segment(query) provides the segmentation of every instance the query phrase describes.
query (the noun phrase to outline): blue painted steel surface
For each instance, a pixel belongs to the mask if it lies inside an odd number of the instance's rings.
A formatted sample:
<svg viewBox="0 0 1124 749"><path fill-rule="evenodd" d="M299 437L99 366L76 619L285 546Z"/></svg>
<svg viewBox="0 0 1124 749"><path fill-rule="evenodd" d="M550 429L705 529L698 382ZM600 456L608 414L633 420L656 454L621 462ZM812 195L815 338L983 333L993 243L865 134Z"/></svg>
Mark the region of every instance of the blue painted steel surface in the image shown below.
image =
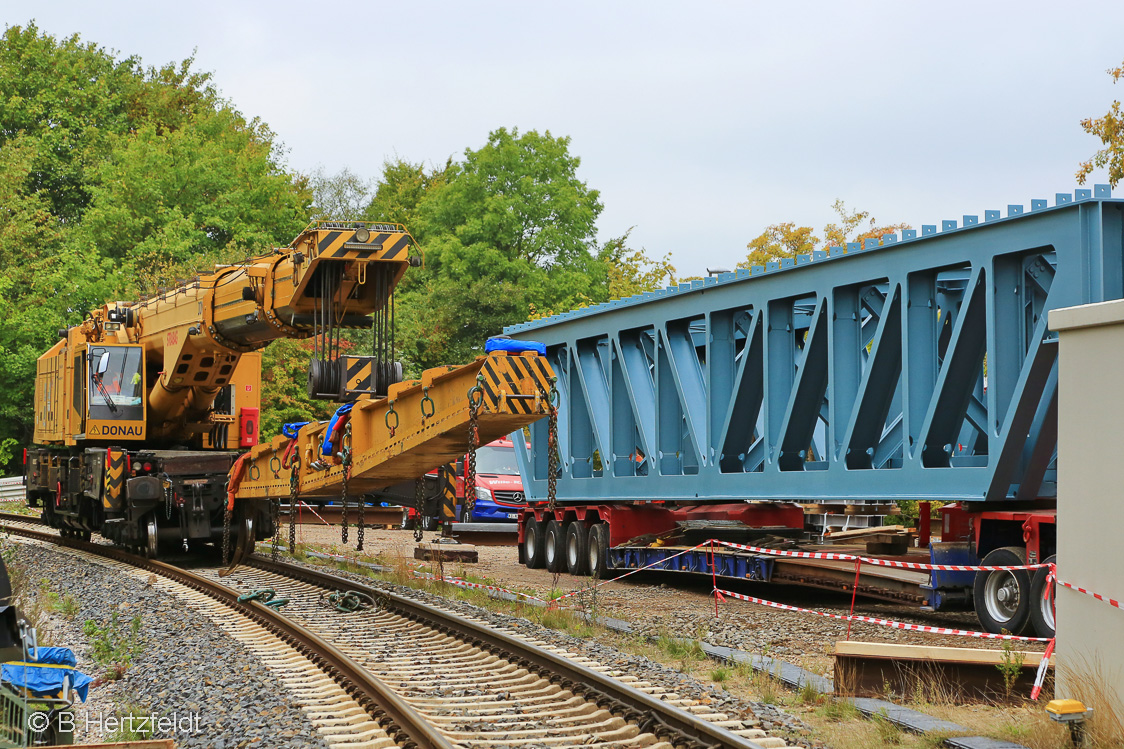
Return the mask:
<svg viewBox="0 0 1124 749"><path fill-rule="evenodd" d="M1005 219L995 211L934 226L835 248L512 326L505 333L543 342L559 379L562 470L557 490L559 503L641 500L722 501L749 499L789 501L1026 500L1055 497L1057 377L1055 336L1047 329L1047 310L1124 297L1124 201L1112 200L1107 185L1057 196L1055 207L1033 200L1030 211L1010 205ZM547 425L542 420L532 427L532 452L515 439L525 489L532 500L546 499Z"/></svg>
<svg viewBox="0 0 1124 749"><path fill-rule="evenodd" d="M706 547L682 553L683 549L651 547L621 547L610 548L608 552L610 567L614 569L638 569L654 565L651 569L712 574L711 559L713 554ZM719 577L766 582L771 581L775 558L767 556L749 556L718 550L713 553L714 567Z"/></svg>

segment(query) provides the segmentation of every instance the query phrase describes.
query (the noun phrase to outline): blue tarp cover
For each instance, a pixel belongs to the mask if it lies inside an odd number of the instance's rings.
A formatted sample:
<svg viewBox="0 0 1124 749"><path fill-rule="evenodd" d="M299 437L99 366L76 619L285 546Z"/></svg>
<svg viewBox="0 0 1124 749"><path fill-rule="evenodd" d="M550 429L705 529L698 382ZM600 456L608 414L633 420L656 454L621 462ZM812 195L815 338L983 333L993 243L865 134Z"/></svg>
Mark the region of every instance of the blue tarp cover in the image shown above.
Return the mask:
<svg viewBox="0 0 1124 749"><path fill-rule="evenodd" d="M72 668L78 664L73 653L69 648L55 647L38 647L38 661L3 663L0 669L0 680L18 687L27 689L32 695L40 697L57 697L61 694L64 678L69 676L70 687L76 691L81 699L85 701L92 678Z"/></svg>
<svg viewBox="0 0 1124 749"><path fill-rule="evenodd" d="M543 343L528 341L521 341L512 339L493 337L486 340L485 350L487 354L494 351L504 351L514 353L521 353L527 351L532 351L544 356L546 355L546 347Z"/></svg>

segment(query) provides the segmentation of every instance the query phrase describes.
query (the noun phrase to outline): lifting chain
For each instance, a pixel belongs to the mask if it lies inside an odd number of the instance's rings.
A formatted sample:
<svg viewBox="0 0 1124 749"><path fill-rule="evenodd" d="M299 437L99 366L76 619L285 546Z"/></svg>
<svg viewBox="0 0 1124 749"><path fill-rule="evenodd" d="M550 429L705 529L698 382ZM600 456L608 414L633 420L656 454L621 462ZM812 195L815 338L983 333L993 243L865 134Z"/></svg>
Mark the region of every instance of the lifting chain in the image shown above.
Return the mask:
<svg viewBox="0 0 1124 749"><path fill-rule="evenodd" d="M341 455L343 471L343 511L342 516L343 522L342 541L346 546L348 538L347 517L347 509L349 502L349 484L352 466L352 451L351 447L352 439L352 427L350 419L345 426L344 434L341 441ZM362 523L363 517L362 502L360 502L359 513L359 522L357 530L357 536L358 550L362 551L363 535Z"/></svg>
<svg viewBox="0 0 1124 749"><path fill-rule="evenodd" d="M414 520L414 541L420 543L422 540L423 535L422 526L422 513L424 510L424 476L415 480L415 507L417 511Z"/></svg>
<svg viewBox="0 0 1124 749"><path fill-rule="evenodd" d="M548 482L547 505L549 511L553 513L556 503L557 482L560 469L560 454L558 444L558 411L556 403L558 396L558 391L556 386L557 378L552 376L548 401Z"/></svg>
<svg viewBox="0 0 1124 749"><path fill-rule="evenodd" d="M463 517L468 519L472 518L476 496L476 455L479 444L479 428L478 424L479 410L483 402L483 393L479 383L484 380L482 375L478 375L477 382L468 392L469 410L468 448L465 468Z"/></svg>
<svg viewBox="0 0 1124 749"><path fill-rule="evenodd" d="M230 560L230 530L232 515L232 511L226 503L224 511L222 549L222 557L224 566L229 564Z"/></svg>
<svg viewBox="0 0 1124 749"><path fill-rule="evenodd" d="M341 513L341 543L346 546L348 543L349 534L348 523L348 499L347 494L348 490L349 470L345 466Z"/></svg>
<svg viewBox="0 0 1124 749"><path fill-rule="evenodd" d="M298 513L299 493L299 472L300 458L294 455L292 459L291 464L289 515L289 550L290 554L295 554L296 548L296 526Z"/></svg>
<svg viewBox="0 0 1124 749"><path fill-rule="evenodd" d="M270 499L270 503L272 526L273 531L271 543L271 557L272 561L277 562L280 548L280 535L281 531L280 524L280 497L275 497Z"/></svg>
<svg viewBox="0 0 1124 749"><path fill-rule="evenodd" d="M165 472L162 477L162 482L165 498L166 519L171 520L173 513L173 507L174 499L171 479Z"/></svg>

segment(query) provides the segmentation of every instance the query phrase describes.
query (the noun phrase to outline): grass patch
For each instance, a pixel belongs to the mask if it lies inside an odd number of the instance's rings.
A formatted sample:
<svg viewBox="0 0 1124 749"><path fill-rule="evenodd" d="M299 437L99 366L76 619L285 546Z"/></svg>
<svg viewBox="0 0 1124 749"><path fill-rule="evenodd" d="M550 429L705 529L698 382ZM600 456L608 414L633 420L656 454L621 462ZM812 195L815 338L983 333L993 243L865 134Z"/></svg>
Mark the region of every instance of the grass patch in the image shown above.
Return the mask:
<svg viewBox="0 0 1124 749"><path fill-rule="evenodd" d="M897 745L902 743L903 729L895 723L890 721L885 711L881 711L870 716L875 728L878 736L882 744L887 746L892 745Z"/></svg>
<svg viewBox="0 0 1124 749"><path fill-rule="evenodd" d="M142 621L140 615L134 616L126 626L119 621L118 613L114 610L108 622L102 625L91 619L83 623L83 631L92 646L91 657L103 670L103 679L108 680L116 680L122 678L125 672L132 663L134 655L140 650Z"/></svg>
<svg viewBox="0 0 1124 749"><path fill-rule="evenodd" d="M836 698L827 698L827 701L817 710L817 714L821 716L825 719L832 722L839 722L856 720L862 718L860 711L849 700Z"/></svg>
<svg viewBox="0 0 1124 749"><path fill-rule="evenodd" d="M120 727L106 734L105 739L109 742L118 742L141 741L149 739L153 734L151 721L147 719L148 713L134 703L127 703L120 708Z"/></svg>

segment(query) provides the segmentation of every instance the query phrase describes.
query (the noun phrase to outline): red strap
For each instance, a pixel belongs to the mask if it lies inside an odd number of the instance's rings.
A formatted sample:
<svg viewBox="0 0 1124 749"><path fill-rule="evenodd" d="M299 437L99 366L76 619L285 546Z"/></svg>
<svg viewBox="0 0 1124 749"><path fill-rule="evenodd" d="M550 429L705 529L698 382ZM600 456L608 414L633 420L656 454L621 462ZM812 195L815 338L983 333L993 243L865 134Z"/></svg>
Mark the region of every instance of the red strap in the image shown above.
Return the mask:
<svg viewBox="0 0 1124 749"><path fill-rule="evenodd" d="M228 512L234 509L235 498L237 489L243 475L246 463L246 459L250 456L249 452L241 454L232 466L229 473L228 488L228 499L226 509Z"/></svg>

